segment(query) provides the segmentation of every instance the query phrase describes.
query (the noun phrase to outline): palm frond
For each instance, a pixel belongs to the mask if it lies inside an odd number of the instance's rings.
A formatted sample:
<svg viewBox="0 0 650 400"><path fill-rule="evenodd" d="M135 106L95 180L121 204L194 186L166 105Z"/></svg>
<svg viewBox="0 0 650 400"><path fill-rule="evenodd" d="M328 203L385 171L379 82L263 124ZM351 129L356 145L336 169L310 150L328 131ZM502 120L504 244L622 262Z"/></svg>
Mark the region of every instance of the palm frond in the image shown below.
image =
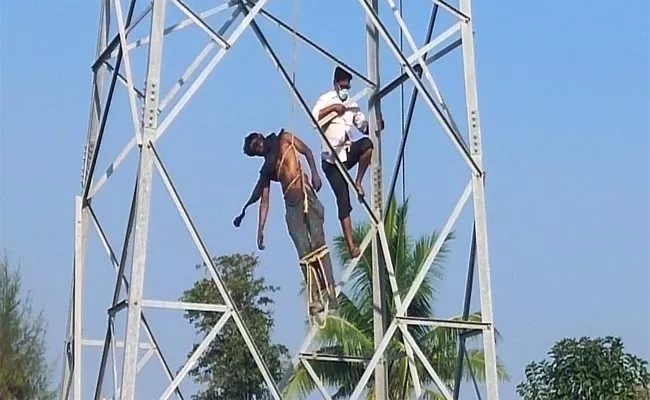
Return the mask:
<svg viewBox="0 0 650 400"><path fill-rule="evenodd" d="M443 400L446 398L436 390L435 390L427 388L423 390L423 399L428 400Z"/></svg>
<svg viewBox="0 0 650 400"><path fill-rule="evenodd" d="M467 352L469 363L464 363L463 376L464 379L471 379L471 372L472 370L478 382L485 382L485 359L483 351L479 349L467 349ZM497 356L497 375L499 380L503 382L509 381L510 377L504 365ZM471 370L470 370L469 366L471 366Z"/></svg>
<svg viewBox="0 0 650 400"><path fill-rule="evenodd" d="M316 341L320 352L331 354L369 358L373 351L372 251L369 246L352 272L349 283L339 297L339 313L328 317L326 327L317 334ZM408 201L398 205L394 200L389 206L384 221L384 227L398 288L402 298L406 295L439 237L439 233L435 231L413 239L408 232ZM409 331L440 376L448 385L454 382L458 358L458 340L461 329L435 328L424 326L409 326ZM455 235L451 233L443 239L441 247L408 309L408 316L432 318L435 314L436 289L444 277L444 264L450 252L450 242ZM410 378L406 353L401 331L397 331L388 346L387 353L389 373L392 378L389 390L391 398L399 400L413 397L413 385ZM351 394L364 369L364 363L321 362L311 364L325 383L338 389L334 398L345 398ZM470 363L464 363L463 380L469 379L470 366L475 371L477 380L484 381L484 361L481 351L468 349ZM350 256L343 235L339 235L333 239L335 254L342 265L350 261ZM354 240L360 244L370 229L370 223L357 223L353 231ZM418 359L416 365L422 383L425 387L434 383ZM423 398L439 400L443 397L435 390L427 389ZM503 365L498 365L500 379L507 379L507 374ZM391 303L388 308L389 318L394 317L396 310L395 304ZM372 399L372 378L366 387L368 399ZM481 314L475 313L469 316L469 321L481 321ZM305 390L313 386L303 383ZM478 336L466 342L470 345ZM461 320L459 316L451 320Z"/></svg>
<svg viewBox="0 0 650 400"><path fill-rule="evenodd" d="M338 315L330 314L327 316L325 328L319 330L314 340L317 346L323 347L332 346L340 346L345 355L356 356L364 356L365 354L372 353L373 348L372 333L372 327L351 301L344 293L339 294L339 310Z"/></svg>
<svg viewBox="0 0 650 400"><path fill-rule="evenodd" d="M291 399L306 399L316 388L315 382L311 378L302 364L299 364L294 372L294 373L283 390L283 397Z"/></svg>

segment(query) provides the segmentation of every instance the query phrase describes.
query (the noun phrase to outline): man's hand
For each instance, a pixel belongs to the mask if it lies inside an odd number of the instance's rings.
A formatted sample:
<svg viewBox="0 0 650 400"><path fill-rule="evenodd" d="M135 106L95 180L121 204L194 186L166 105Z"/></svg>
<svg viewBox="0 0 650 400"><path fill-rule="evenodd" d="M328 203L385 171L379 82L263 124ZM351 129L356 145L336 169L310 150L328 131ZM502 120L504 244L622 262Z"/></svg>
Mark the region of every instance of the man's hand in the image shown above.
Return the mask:
<svg viewBox="0 0 650 400"><path fill-rule="evenodd" d="M312 174L311 179L312 186L317 193L320 189L322 185L322 182L320 176L317 174Z"/></svg>
<svg viewBox="0 0 650 400"><path fill-rule="evenodd" d="M258 233L257 240L257 245L259 250L263 250L265 249L264 242L264 235L263 231L259 231Z"/></svg>
<svg viewBox="0 0 650 400"><path fill-rule="evenodd" d="M241 214L236 217L235 218L233 221L233 225L238 228L239 227L240 227L242 220L245 214L243 211Z"/></svg>
<svg viewBox="0 0 650 400"><path fill-rule="evenodd" d="M376 134L377 134L381 133L384 129L385 125L384 124L383 116L380 112L377 116L378 120L377 121L377 130Z"/></svg>
<svg viewBox="0 0 650 400"><path fill-rule="evenodd" d="M340 103L336 104L333 104L332 107L333 111L337 113L338 116L343 115L346 111L347 110L345 105Z"/></svg>

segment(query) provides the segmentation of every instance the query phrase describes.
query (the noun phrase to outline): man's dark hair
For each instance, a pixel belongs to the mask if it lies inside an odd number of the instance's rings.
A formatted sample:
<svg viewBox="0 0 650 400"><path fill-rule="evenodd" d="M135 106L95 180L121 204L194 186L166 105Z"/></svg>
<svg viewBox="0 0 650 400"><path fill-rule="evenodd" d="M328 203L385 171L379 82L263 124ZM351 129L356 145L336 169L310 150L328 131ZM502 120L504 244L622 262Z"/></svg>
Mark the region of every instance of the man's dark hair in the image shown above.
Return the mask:
<svg viewBox="0 0 650 400"><path fill-rule="evenodd" d="M341 67L337 66L334 71L334 82L338 82L342 80L352 80L352 75Z"/></svg>
<svg viewBox="0 0 650 400"><path fill-rule="evenodd" d="M251 133L245 137L244 142L243 151L245 155L249 156L253 156L253 154L251 148L252 141L261 136L261 134L256 132L253 132Z"/></svg>

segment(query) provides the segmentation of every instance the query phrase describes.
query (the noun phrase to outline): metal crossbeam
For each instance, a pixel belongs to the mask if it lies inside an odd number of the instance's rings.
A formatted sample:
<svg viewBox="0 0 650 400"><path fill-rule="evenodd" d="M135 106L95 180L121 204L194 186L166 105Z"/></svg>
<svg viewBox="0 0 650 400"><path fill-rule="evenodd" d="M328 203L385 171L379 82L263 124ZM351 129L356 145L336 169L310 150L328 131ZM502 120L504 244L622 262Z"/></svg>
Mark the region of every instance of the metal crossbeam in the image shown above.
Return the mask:
<svg viewBox="0 0 650 400"><path fill-rule="evenodd" d="M165 109L180 89L189 79L201 63L210 53L215 45L215 41L210 41L199 54L173 86L165 97L160 102L158 106L159 112ZM101 176L97 180L95 184L89 192L88 198L93 198L120 165L135 146L136 142L135 137L131 139L120 153ZM240 14L240 10L235 10L231 16L216 33L224 34L232 25ZM245 29L239 29L226 40L233 45ZM170 28L171 33L175 28L179 30L190 25L189 23L184 25L181 23ZM198 82L197 89L207 77L209 71L199 84ZM222 49L224 52L217 55L221 54L219 60L224 56L227 49ZM145 42L149 43L149 37L147 37ZM212 68L216 67L216 62L215 64Z"/></svg>
<svg viewBox="0 0 650 400"><path fill-rule="evenodd" d="M315 353L300 353L299 356L301 359L317 361L329 361L355 363L364 363L369 361L369 358L358 357L346 356L335 355Z"/></svg>
<svg viewBox="0 0 650 400"><path fill-rule="evenodd" d="M168 379L160 393L160 399L184 398L179 386L228 320L232 319L261 373L271 397L277 400L298 368L303 368L322 397L330 400L326 377L317 375L314 362L336 362L362 364L364 371L350 398L359 400L373 374L375 400L388 399L388 361L407 359L412 394L419 399L423 394L421 374L425 371L443 398L458 400L464 370L469 372L478 397L478 387L472 366L463 364L468 357L465 340L481 334L483 343L487 400L498 400L495 333L493 324L484 187L485 177L474 60L473 23L470 0L457 0L457 6L445 0L431 0L431 21L423 44L416 44L401 11L394 0L357 0L366 21L367 70L365 74L265 8L267 0L231 0L197 13L186 0L150 0L138 15L134 15L136 0L129 0L128 9L122 10L122 0L101 0L100 21L96 54L92 64L93 80L88 135L83 162L81 195L76 198L74 267L61 398L79 400L84 396L82 348L102 348L102 355L94 390L95 400L103 397L105 370L112 369L112 387L114 400L136 398L136 378L143 366L156 355ZM260 15L335 65L341 66L360 79L366 86L349 100L356 102L367 96L370 134L374 144L371 199L358 198L372 227L360 245L361 255L347 264L334 291L339 294L370 245L372 254L375 347L372 355L324 354L310 348L318 338L319 327L312 326L279 384L276 384L234 303L155 145L249 27L321 140L325 138L324 126L336 115L332 114L318 121L258 23ZM470 170L470 179L444 226L408 288L398 287L396 272L384 223L386 203L391 205L418 97L422 99ZM159 175L222 298L223 304L192 303L143 297L153 174ZM470 197L473 203L474 224L462 316L451 319L408 316L407 311ZM146 308L221 313L217 323L180 368L171 370L144 315ZM108 306L104 340L83 338L83 309L87 229L93 226L116 274L112 298ZM91 202L135 147L140 151L129 220L118 260ZM381 113L381 102L407 82L414 85L388 193L384 193L382 141L376 130ZM165 37L194 25L205 34L206 44L166 93L161 93L160 78L164 67L162 57ZM429 66L459 47L462 51L465 97L469 131L463 136ZM117 83L127 93L133 136L105 171L97 176L95 172ZM407 328L414 325L435 329L453 329L458 335L458 357L455 377L441 376ZM383 83L379 76L385 59L378 54L380 37L404 72ZM148 49L145 89L136 88L131 51L147 45ZM406 44L406 52L400 49L379 12L379 1L384 1ZM479 280L480 320L470 310L475 269ZM433 36L438 11L450 14L454 18L450 26ZM398 330L405 349L387 358L386 350ZM122 311L127 313L127 327L125 336L116 335L114 320ZM334 163L353 193L357 192L350 174L336 155ZM166 25L166 7L177 7L186 19ZM229 10L230 16L215 30L205 19ZM131 38L136 26L151 22L149 36ZM128 254L133 253L130 276L125 275ZM389 322L385 309L392 303L396 311ZM108 34L112 20L117 33ZM104 77L110 75L109 87L104 87ZM326 139L323 144L336 154ZM141 327L147 339L140 340Z"/></svg>
<svg viewBox="0 0 650 400"><path fill-rule="evenodd" d="M152 141L148 143L155 161L155 165L159 172L167 190L171 196L194 242L201 254L204 263L208 266L208 270L222 297L225 301L228 307L228 313L235 323L247 346L257 366L263 377L266 384L274 399L279 400L282 398L269 370L261 356L261 355L237 309L222 279L217 271L216 266L199 234L197 229L181 199L181 198L159 156ZM188 360L187 365L192 361Z"/></svg>
<svg viewBox="0 0 650 400"><path fill-rule="evenodd" d="M260 43L280 72L285 82L289 87L306 115L311 119L313 126L315 126L334 156L335 164L345 179L351 189L356 190L349 172L343 166L338 156L331 145L327 140L323 128L324 123L317 120L312 114L303 97L290 78L288 72L271 46L263 33L255 21L251 21L251 26ZM377 231L379 238L380 246L386 254L390 254L388 250L389 247L385 233L382 221L377 215L381 215L381 208L372 210L364 198L359 198L361 204L366 212L369 216L372 224ZM399 290L396 285L395 274L390 257L389 255L386 259L386 267L392 292L394 301L399 305L401 301L399 294ZM415 386L419 389L419 380L417 377L417 372L413 363L411 363L410 372ZM249 11L243 0L239 0L244 13L247 14ZM405 343L410 360L414 359L410 350L409 344Z"/></svg>
<svg viewBox="0 0 650 400"><path fill-rule="evenodd" d="M328 58L335 63L359 78L367 85L374 88L375 84L370 79L353 67L349 65L312 40L266 10L261 9L260 14L276 24L276 25L297 38L322 55ZM254 2L247 0L246 2L248 6L254 5ZM233 0L233 3L237 1Z"/></svg>
<svg viewBox="0 0 650 400"><path fill-rule="evenodd" d="M278 385L282 391L291 377L295 372L297 367L300 362L300 358L301 354L307 354L307 350L318 333L319 327L314 325L310 329L292 360L291 366L286 371L281 381ZM360 256L351 260L345 268L340 280L335 286L335 292L337 296L341 292L342 288L349 280L353 271L360 260L366 249L370 244L371 239L376 233L376 228L371 228L360 245Z"/></svg>
<svg viewBox="0 0 650 400"><path fill-rule="evenodd" d="M450 233L463 208L469 197L471 190L471 185L468 185L463 193L446 224L434 244L422 265L403 301L402 305L396 312L396 316L404 316L407 309L425 278L435 258L442 247L444 241ZM397 319L394 319L389 326L382 340L376 348L374 355L351 396L352 400L359 398L372 372L372 368L378 363L389 343L399 325ZM408 330L402 329L403 336L408 336Z"/></svg>
<svg viewBox="0 0 650 400"><path fill-rule="evenodd" d="M84 343L81 337L80 308L83 302L80 283L83 279L80 266L85 245L85 230L89 219L94 226L117 274L112 304L108 311L107 335L101 343L103 353L94 397L99 400L103 390L103 378L108 359L112 359L114 396L125 399L132 399L135 395L135 377L145 364L154 354L158 355L170 379L170 384L161 398L167 398L173 394L183 398L178 386L194 363L228 319L233 318L251 351L275 399L281 398L271 376L225 288L210 260L205 260L227 304L222 305L179 302L144 299L142 295L145 259L151 177L155 167L163 175L163 179L185 220L189 222L190 232L205 259L208 253L189 218L153 145L159 127L156 121L162 110L158 107L159 94L159 80L162 68L163 27L166 4L164 0L156 0L135 23L142 21L145 15L150 14L152 20L146 88L144 93L134 88L128 51L121 52L128 47L127 35L133 27L131 23L135 1L131 2L126 22L123 17L120 0L115 0L114 4L118 29L118 58L114 66L102 56L108 54L106 39L98 45L99 61L104 68L97 68L96 76L106 70L114 74L99 126L91 127L93 146L86 146L88 164L84 166L83 196L77 196L77 237L75 249L75 287L73 291L73 309L71 327L74 336L72 358L69 363L63 387L73 380L73 394L75 399L82 399L81 370L81 347ZM135 134L130 143L142 145L142 137L148 141L140 149L141 156L134 193L131 216L125 237L122 259L118 261L90 204L90 191L99 149L115 87L118 80L127 88ZM142 312L142 308L156 308L220 312L224 313L220 321L179 373L174 376L165 361ZM126 341L116 341L113 319L121 310L128 310ZM124 275L127 251L133 228L135 234L133 264L130 283ZM143 348L138 339L141 323L149 337L148 353L140 357L137 350ZM238 26L225 49L229 49L253 18L254 13ZM116 350L119 346L124 349L123 372L119 383L116 359ZM174 2L199 25L203 25L194 12L181 1ZM135 115L136 100L144 100L143 122ZM235 9L233 17L221 30L227 29L241 12ZM128 301L119 301L122 285L126 290ZM118 71L122 60L125 64L125 76ZM62 398L67 398L70 390L62 387ZM168 116L166 120L170 124L175 115ZM260 1L256 8L260 10L265 1ZM105 28L99 34L106 37ZM108 21L101 26L108 27ZM84 342L89 345L98 342ZM95 192L101 187L95 186ZM93 111L98 107L93 105Z"/></svg>

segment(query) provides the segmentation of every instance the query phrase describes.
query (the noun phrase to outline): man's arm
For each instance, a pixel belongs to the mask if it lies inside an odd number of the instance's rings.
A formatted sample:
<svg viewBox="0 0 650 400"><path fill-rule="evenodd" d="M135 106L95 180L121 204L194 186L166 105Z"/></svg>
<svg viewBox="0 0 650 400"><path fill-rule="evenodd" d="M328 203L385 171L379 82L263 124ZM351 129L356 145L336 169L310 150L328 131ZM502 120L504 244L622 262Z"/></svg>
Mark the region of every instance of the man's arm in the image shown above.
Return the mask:
<svg viewBox="0 0 650 400"><path fill-rule="evenodd" d="M248 201L244 206L244 210L249 206L257 202L261 198L265 185L267 188L269 184L268 179L266 179L264 175L260 175L260 176L254 188Z"/></svg>
<svg viewBox="0 0 650 400"><path fill-rule="evenodd" d="M264 189L268 190L270 183L269 179L265 175L261 174L253 190L249 199L242 209L240 215L235 218L234 223L235 227L239 227L243 218L245 214L246 209L251 205L255 203L262 197L263 197Z"/></svg>
<svg viewBox="0 0 650 400"><path fill-rule="evenodd" d="M335 103L328 106L324 107L319 111L318 116L318 122L322 120L331 113L335 113L338 115L343 114L345 111L345 107L343 104L339 103Z"/></svg>
<svg viewBox="0 0 650 400"><path fill-rule="evenodd" d="M345 106L340 103L335 103L326 105L329 101L322 97L321 96L312 110L312 114L319 124L323 119L331 113L335 113L338 115L345 113ZM327 124L323 124L323 129L329 122L329 120Z"/></svg>
<svg viewBox="0 0 650 400"><path fill-rule="evenodd" d="M312 175L318 175L314 158L311 149L302 141L295 135L291 134L293 137L294 144L298 152L303 155L306 159L311 171Z"/></svg>
<svg viewBox="0 0 650 400"><path fill-rule="evenodd" d="M265 248L264 243L264 230L268 214L269 206L269 184L261 187L261 200L259 208L258 225L258 232L257 241L258 247L261 251Z"/></svg>

